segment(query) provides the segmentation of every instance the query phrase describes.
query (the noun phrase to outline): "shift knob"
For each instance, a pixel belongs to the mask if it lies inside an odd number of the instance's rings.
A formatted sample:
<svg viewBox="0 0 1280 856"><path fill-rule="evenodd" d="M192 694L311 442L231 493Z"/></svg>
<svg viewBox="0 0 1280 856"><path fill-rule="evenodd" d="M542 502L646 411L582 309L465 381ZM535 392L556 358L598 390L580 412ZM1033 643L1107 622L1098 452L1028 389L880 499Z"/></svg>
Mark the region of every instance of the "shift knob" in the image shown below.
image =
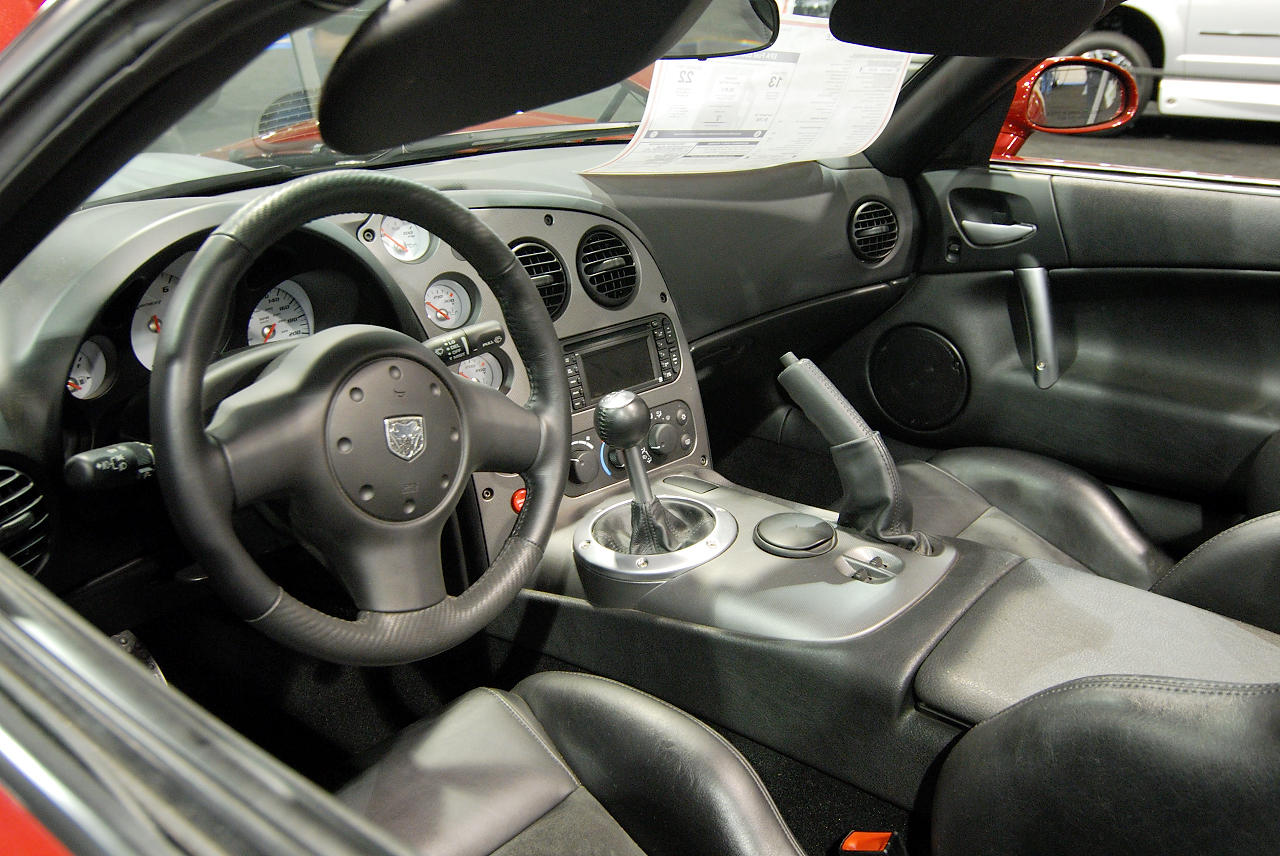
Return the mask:
<svg viewBox="0 0 1280 856"><path fill-rule="evenodd" d="M650 428L650 417L648 405L631 390L619 390L607 394L598 402L595 417L595 426L602 442L615 448L624 450L643 445Z"/></svg>
<svg viewBox="0 0 1280 856"><path fill-rule="evenodd" d="M630 390L619 390L607 394L598 402L595 418L595 425L602 443L622 451L628 471L627 475L636 501L643 510L656 501L648 477L640 449L646 438L650 427L650 416L647 404Z"/></svg>

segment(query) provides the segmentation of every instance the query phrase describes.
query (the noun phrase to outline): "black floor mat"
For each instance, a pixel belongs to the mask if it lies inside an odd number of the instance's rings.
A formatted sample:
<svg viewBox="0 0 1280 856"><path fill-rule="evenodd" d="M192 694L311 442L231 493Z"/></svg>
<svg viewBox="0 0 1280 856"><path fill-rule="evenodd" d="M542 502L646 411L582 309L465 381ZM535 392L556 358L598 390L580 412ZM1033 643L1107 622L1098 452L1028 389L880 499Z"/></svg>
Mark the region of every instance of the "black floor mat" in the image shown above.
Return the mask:
<svg viewBox="0 0 1280 856"><path fill-rule="evenodd" d="M240 733L324 788L335 789L361 771L379 746L412 722L435 713L455 697L490 678L489 654L482 642L470 642L424 663L384 668L361 668L332 664L289 651L231 615L220 603L208 599L187 611L136 629L172 684Z"/></svg>
<svg viewBox="0 0 1280 856"><path fill-rule="evenodd" d="M849 784L805 765L740 735L719 729L755 768L802 847L812 856L823 856L836 852L845 835L854 830L896 832L906 840L910 813Z"/></svg>

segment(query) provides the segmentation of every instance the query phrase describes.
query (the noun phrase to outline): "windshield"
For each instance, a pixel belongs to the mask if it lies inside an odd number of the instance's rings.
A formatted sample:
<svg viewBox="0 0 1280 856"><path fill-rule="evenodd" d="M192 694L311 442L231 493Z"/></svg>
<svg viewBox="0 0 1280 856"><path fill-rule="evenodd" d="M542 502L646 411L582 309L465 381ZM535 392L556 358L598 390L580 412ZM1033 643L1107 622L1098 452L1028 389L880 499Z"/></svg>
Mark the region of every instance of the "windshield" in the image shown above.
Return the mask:
<svg viewBox="0 0 1280 856"><path fill-rule="evenodd" d="M372 152L337 152L324 143L315 117L323 81L348 40L378 3L366 2L356 9L341 12L315 25L283 36L172 127L93 195L95 200L268 167L308 170L335 166L448 156L454 153L495 148L629 139L644 115L655 68L650 66L609 87L542 107L510 115L392 151ZM796 4L796 14L826 17L831 2ZM912 55L908 74L914 72L928 57Z"/></svg>
<svg viewBox="0 0 1280 856"><path fill-rule="evenodd" d="M212 95L155 141L146 151L203 156L253 167L284 162L321 164L367 153L336 153L324 146L314 117L322 83L344 45L370 10L343 12L317 25L281 37ZM650 71L646 69L625 81L599 91L462 130L494 130L590 123L637 122L643 113Z"/></svg>

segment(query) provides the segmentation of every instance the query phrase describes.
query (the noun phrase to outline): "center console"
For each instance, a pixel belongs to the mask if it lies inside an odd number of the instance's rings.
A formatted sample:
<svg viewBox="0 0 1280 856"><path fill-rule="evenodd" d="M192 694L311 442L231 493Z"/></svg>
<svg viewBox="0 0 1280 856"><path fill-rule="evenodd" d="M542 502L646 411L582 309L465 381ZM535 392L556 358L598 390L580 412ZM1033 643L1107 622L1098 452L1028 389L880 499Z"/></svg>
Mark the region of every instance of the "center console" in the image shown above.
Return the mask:
<svg viewBox="0 0 1280 856"><path fill-rule="evenodd" d="M1148 674L1243 681L1280 680L1280 638L1136 588L965 541L937 539L884 512L893 483L874 467L884 451L868 427L838 404L812 403L810 418L826 436L847 494L835 510L814 508L734 485L714 469L699 389L680 319L644 246L637 238L632 243L646 284L624 308L557 321L572 398L571 469L557 524L532 583L489 631L518 645L645 689L693 713L904 807L912 806L938 757L972 724L1038 691L1073 678L1103 673ZM481 473L475 482L491 555L501 545L515 519L519 476ZM598 420L611 392L623 392L646 407L649 415L621 435ZM803 360L788 360L785 386L805 396L823 386ZM656 548L632 536L664 515Z"/></svg>

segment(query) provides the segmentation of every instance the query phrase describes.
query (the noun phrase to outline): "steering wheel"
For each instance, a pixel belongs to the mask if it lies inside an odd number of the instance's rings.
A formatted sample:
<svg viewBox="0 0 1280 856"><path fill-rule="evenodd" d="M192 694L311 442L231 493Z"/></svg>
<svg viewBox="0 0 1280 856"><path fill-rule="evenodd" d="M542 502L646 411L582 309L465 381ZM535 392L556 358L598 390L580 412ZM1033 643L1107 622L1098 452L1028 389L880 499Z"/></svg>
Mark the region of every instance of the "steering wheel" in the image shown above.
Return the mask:
<svg viewBox="0 0 1280 856"><path fill-rule="evenodd" d="M160 484L177 529L226 602L242 617L286 646L336 662L379 665L412 661L448 649L488 625L530 579L550 536L568 473L569 394L555 329L528 275L505 244L473 215L441 194L404 179L366 171L335 171L293 181L240 209L207 238L181 279L162 329L150 389L151 426ZM497 296L510 335L529 374L532 395L524 408L490 387L461 380L418 340L397 331L362 325L337 326L308 337L270 364L253 383L223 400L206 427L200 398L206 369L218 346L233 288L263 251L281 236L319 217L372 211L400 217L434 232L469 262ZM354 621L317 611L290 595L264 573L232 530L232 513L264 499L289 498L291 525L335 573L360 610ZM519 472L524 476L528 496L514 529L486 572L460 596L445 592L440 547L442 528L475 471Z"/></svg>

